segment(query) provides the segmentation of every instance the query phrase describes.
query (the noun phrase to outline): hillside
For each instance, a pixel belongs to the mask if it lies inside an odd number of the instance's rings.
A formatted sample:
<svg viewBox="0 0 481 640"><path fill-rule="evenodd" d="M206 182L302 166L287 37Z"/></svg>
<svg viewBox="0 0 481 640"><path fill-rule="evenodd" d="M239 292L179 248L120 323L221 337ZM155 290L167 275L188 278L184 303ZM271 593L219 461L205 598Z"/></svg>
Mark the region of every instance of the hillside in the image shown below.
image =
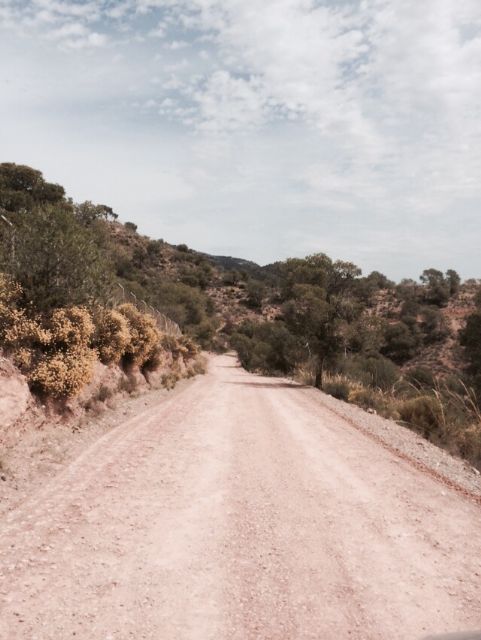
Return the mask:
<svg viewBox="0 0 481 640"><path fill-rule="evenodd" d="M117 273L122 284L130 291L156 305L194 333L205 330L202 337L207 347L209 339L218 345L225 345L230 333L245 322L272 321L282 316L279 295L282 285L278 264L262 266L250 261L232 257L213 256L182 245L176 246L162 240L153 240L137 233L131 225L112 222L109 226L115 254ZM439 315L437 322L442 328L433 342L420 343L413 354L402 363L402 368L423 367L440 374L461 372L466 366L463 348L459 345L459 332L464 328L467 318L476 308L474 300L479 285L475 282L461 284L458 292L446 302L445 306L431 305L432 312ZM392 324L402 319L406 294L393 284L390 288L374 290L366 301L366 314L381 318ZM203 323L189 322L176 306L172 296L182 291L186 297L190 291L193 299L191 304L202 306ZM251 288L261 288L261 297L253 302ZM421 312L415 317L419 327L424 323ZM417 285L411 285L418 293L423 290ZM116 295L123 297L120 289ZM182 289L176 289L175 285L181 285Z"/></svg>
<svg viewBox="0 0 481 640"><path fill-rule="evenodd" d="M146 379L166 361L176 362L181 355L194 360L199 349L221 351L235 349L243 366L250 371L272 375L288 375L361 407L404 422L432 440L478 464L481 459L481 282L463 282L454 270L425 269L418 280L391 281L378 270L364 276L355 264L331 258L324 252L262 266L237 257L212 256L181 245L140 235L134 222L122 222L111 208L102 204L71 202L60 185L46 183L40 171L6 162L0 166L0 204L4 223L0 228L0 336L2 351L26 378L32 393L62 400L79 396L93 379L96 365L119 367L127 376L138 375Z"/></svg>

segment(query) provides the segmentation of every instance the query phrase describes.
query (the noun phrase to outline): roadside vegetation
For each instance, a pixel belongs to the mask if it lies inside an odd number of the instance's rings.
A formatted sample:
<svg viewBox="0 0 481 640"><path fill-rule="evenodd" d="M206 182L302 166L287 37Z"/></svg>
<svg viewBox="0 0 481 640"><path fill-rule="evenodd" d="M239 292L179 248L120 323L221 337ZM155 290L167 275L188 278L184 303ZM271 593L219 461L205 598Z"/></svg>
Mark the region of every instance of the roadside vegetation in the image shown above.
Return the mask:
<svg viewBox="0 0 481 640"><path fill-rule="evenodd" d="M11 359L27 380L32 391L42 397L61 399L76 396L92 381L96 363L119 366L128 373L135 369L145 373L158 369L169 360L191 362L198 356L199 348L193 339L197 328L204 319L202 301L196 291L185 285L181 295L175 296L177 315L185 331L167 335L160 325L152 302L159 302L161 290L169 289L169 282L157 287L146 278L133 282L139 297L128 293L130 301L125 300L129 282L119 274L119 246L113 241L112 233L117 217L109 207L88 202L77 204L66 198L63 187L45 181L41 173L28 167L6 163L0 165L0 344L3 354ZM172 311L166 295L161 306ZM126 237L133 233L132 228L126 228Z"/></svg>
<svg viewBox="0 0 481 640"><path fill-rule="evenodd" d="M333 261L323 253L301 259L293 259L270 266L270 273L277 281L271 290L272 302L279 306L275 320L260 322L246 321L235 327L228 327L230 344L237 352L242 365L249 370L271 375L290 375L303 384L315 386L341 400L359 405L367 410L404 423L432 441L467 459L475 465L481 466L481 289L478 283L462 284L458 274L451 269L445 273L429 268L421 274L419 283L407 280L397 285L377 271L363 278L361 272L353 263ZM416 364L416 359L424 350L444 344L449 338L465 361L456 371L436 370ZM467 316L464 329L454 336L442 311L463 291L471 294L472 311Z"/></svg>
<svg viewBox="0 0 481 640"><path fill-rule="evenodd" d="M41 173L29 167L6 163L0 165L0 338L2 352L12 358L37 393L58 398L76 395L91 381L96 362L149 373L160 368L167 357L186 360L201 371L203 365L195 359L200 348L218 351L235 348L245 369L270 375L287 375L372 412L403 422L429 439L481 466L481 282L463 282L454 270L425 269L418 281L406 279L397 284L376 270L365 277L354 263L331 259L323 253L262 266L246 260L198 253L184 244L176 245L140 235L134 222L121 223L112 208L90 202L73 203L61 186L46 182ZM159 311L181 328L182 336L173 334L159 323ZM176 374L165 374L165 385L175 385Z"/></svg>

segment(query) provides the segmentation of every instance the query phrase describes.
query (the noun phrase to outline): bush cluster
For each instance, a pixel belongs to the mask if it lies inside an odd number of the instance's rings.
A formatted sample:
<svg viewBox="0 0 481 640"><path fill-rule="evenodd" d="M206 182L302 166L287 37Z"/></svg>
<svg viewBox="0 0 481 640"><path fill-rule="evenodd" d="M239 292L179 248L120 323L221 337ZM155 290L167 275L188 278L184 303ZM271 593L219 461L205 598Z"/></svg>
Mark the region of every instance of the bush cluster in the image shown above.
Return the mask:
<svg viewBox="0 0 481 640"><path fill-rule="evenodd" d="M100 360L104 364L119 363L131 341L131 337L128 320L123 314L116 310L100 309L96 312L95 322L96 326L93 343L98 352Z"/></svg>
<svg viewBox="0 0 481 640"><path fill-rule="evenodd" d="M437 438L441 438L445 425L445 416L443 411L443 407L439 399L433 395L422 395L417 397L408 399L401 403L399 409L401 420L407 423L421 432L423 436L429 439Z"/></svg>
<svg viewBox="0 0 481 640"><path fill-rule="evenodd" d="M45 321L49 335L49 341L44 344L42 349L35 352L26 372L28 380L35 390L45 395L57 398L76 396L84 386L92 380L96 354L91 347L91 340L95 328L91 315L87 309L80 307L65 308L55 309Z"/></svg>
<svg viewBox="0 0 481 640"><path fill-rule="evenodd" d="M351 387L348 380L346 380L343 376L337 375L332 376L325 376L323 387L324 392L340 400L347 402L349 401Z"/></svg>
<svg viewBox="0 0 481 640"><path fill-rule="evenodd" d="M199 351L192 339L184 336L176 338L162 334L152 316L142 313L131 304L124 304L114 310L98 307L92 312L83 307L76 306L55 309L49 313L27 315L27 310L21 307L22 288L5 275L0 275L0 340L3 348L27 378L33 390L44 395L56 398L76 396L92 379L96 359L107 365L112 363L137 366L144 369L154 370L162 364L168 351L172 352L175 361L182 357L186 363L195 358Z"/></svg>
<svg viewBox="0 0 481 640"><path fill-rule="evenodd" d="M88 348L74 347L64 351L54 351L45 355L31 371L28 378L34 389L48 396L58 398L75 396L81 391L83 387L91 381L96 357L94 351Z"/></svg>
<svg viewBox="0 0 481 640"><path fill-rule="evenodd" d="M123 356L125 364L132 364L141 367L147 363L154 355L161 339L161 334L153 317L149 315L142 313L132 304L127 303L118 307L118 312L127 320L130 339L124 350Z"/></svg>

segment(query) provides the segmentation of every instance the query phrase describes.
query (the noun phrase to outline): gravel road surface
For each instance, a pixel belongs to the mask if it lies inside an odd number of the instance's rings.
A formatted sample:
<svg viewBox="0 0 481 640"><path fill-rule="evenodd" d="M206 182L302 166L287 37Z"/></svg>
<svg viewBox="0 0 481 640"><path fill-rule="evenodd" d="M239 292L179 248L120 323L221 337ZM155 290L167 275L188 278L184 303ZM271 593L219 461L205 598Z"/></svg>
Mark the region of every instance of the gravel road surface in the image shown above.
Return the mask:
<svg viewBox="0 0 481 640"><path fill-rule="evenodd" d="M73 637L84 640L308 640L416 640L427 634L481 628L481 506L380 444L331 409L320 393L280 380L251 375L240 369L231 355L210 358L210 371L178 394L144 410L101 437L64 470L4 517L0 525L0 639L5 640L63 640Z"/></svg>

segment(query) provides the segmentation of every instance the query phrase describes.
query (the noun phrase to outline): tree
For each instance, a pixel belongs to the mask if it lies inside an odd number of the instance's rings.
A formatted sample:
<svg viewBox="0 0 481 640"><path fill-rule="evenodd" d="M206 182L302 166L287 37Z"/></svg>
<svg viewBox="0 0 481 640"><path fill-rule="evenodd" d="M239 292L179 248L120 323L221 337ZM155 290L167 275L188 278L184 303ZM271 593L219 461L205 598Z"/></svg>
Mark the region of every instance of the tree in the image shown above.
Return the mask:
<svg viewBox="0 0 481 640"><path fill-rule="evenodd" d="M99 221L103 222L111 220L117 220L118 216L111 207L101 204L95 205L90 201L86 201L82 203L73 205L73 210L76 217L80 223L87 227L95 226Z"/></svg>
<svg viewBox="0 0 481 640"><path fill-rule="evenodd" d="M41 172L24 165L19 165L12 163L0 163L0 207L7 211L13 213L31 210L38 205L55 204L65 201L65 191L60 185L46 182Z"/></svg>
<svg viewBox="0 0 481 640"><path fill-rule="evenodd" d="M82 304L87 304L92 301L103 299L107 294L111 280L110 269L96 242L95 235L79 223L69 206L58 204L27 211L16 212L14 228L2 228L0 239L0 268L11 275L23 287L24 303L33 305L37 310L46 311L52 308ZM12 252L12 234L14 234L14 250Z"/></svg>
<svg viewBox="0 0 481 640"><path fill-rule="evenodd" d="M429 304L434 304L438 306L442 306L446 304L449 299L450 293L450 287L449 283L445 278L442 272L436 269L431 268L423 271L420 277L421 282L425 285L424 299Z"/></svg>
<svg viewBox="0 0 481 640"><path fill-rule="evenodd" d="M352 323L346 325L345 335L346 345L347 349L355 353L359 353L369 356L377 355L385 344L386 321L382 318L374 316L363 315L359 319Z"/></svg>
<svg viewBox="0 0 481 640"><path fill-rule="evenodd" d="M422 318L421 325L421 329L424 334L424 340L425 344L431 344L443 340L449 333L447 326L441 311L435 307L422 307L421 312Z"/></svg>
<svg viewBox="0 0 481 640"><path fill-rule="evenodd" d="M373 271L367 277L357 278L355 285L355 291L358 297L368 303L371 299L373 295L379 291L393 289L395 286L394 282L390 281L385 275L377 271Z"/></svg>
<svg viewBox="0 0 481 640"><path fill-rule="evenodd" d="M415 280L406 278L401 280L401 282L397 285L396 290L397 295L401 300L408 301L417 301L421 298L421 294L422 288Z"/></svg>
<svg viewBox="0 0 481 640"><path fill-rule="evenodd" d="M328 275L328 282L327 287L328 297L335 295L338 296L343 296L347 293L351 292L357 279L362 275L362 270L352 263L338 260L333 263Z"/></svg>
<svg viewBox="0 0 481 640"><path fill-rule="evenodd" d="M250 280L247 284L247 296L246 303L250 308L258 310L262 308L262 304L265 293L265 287L263 283L259 281L255 280Z"/></svg>
<svg viewBox="0 0 481 640"><path fill-rule="evenodd" d="M380 352L397 364L402 364L411 358L416 354L420 341L419 336L415 333L403 322L397 322L386 327L385 336L385 343Z"/></svg>
<svg viewBox="0 0 481 640"><path fill-rule="evenodd" d="M446 280L449 287L450 297L456 295L459 291L461 283L461 279L458 273L454 269L449 269L446 273Z"/></svg>
<svg viewBox="0 0 481 640"><path fill-rule="evenodd" d="M303 259L293 258L287 260L279 265L279 269L282 283L282 291L281 296L283 300L287 300L292 297L295 285L312 285L327 291L329 276L332 269L332 260L325 254L319 253L307 257Z"/></svg>
<svg viewBox="0 0 481 640"><path fill-rule="evenodd" d="M257 324L245 323L231 336L231 344L236 350L242 365L249 370L270 373L290 373L300 357L299 340L291 334L283 322L276 321Z"/></svg>
<svg viewBox="0 0 481 640"><path fill-rule="evenodd" d="M315 386L322 389L323 381L323 374L326 362L339 352L341 343L337 330L337 318L334 306L327 301L325 291L320 287L312 285L296 285L293 290L293 297L283 305L282 311L287 326L290 331L304 340L307 348L317 361L317 366Z"/></svg>

